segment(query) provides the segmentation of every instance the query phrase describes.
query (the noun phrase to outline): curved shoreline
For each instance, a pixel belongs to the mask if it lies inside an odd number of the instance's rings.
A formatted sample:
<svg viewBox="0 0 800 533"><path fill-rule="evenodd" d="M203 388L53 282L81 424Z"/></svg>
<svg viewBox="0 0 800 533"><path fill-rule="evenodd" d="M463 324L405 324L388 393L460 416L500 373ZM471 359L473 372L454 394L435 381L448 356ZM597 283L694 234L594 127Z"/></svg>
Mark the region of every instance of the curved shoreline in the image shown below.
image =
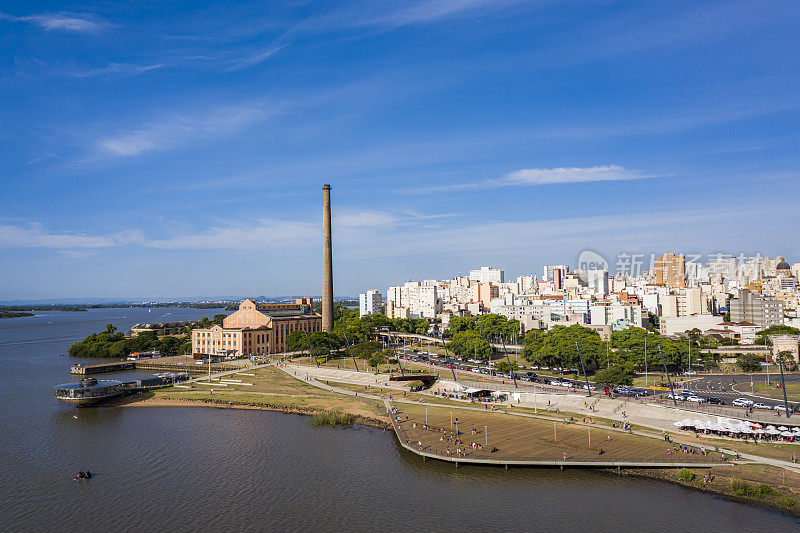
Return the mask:
<svg viewBox="0 0 800 533"><path fill-rule="evenodd" d="M692 490L720 496L737 503L752 505L800 518L800 510L796 504L790 506L774 501L768 501L750 497L740 496L720 486L694 484L677 479L674 475L670 476L669 472L674 474L675 470L659 469L623 469L619 472L606 469L601 471L610 475L621 475L651 480L663 481ZM724 480L729 483L732 479L724 475Z"/></svg>
<svg viewBox="0 0 800 533"><path fill-rule="evenodd" d="M270 411L311 416L325 412L325 409L290 407L278 404L257 404L214 400L180 399L145 399L147 400L123 401L113 402L106 405L114 407L195 407ZM353 414L353 423L355 424L379 428L388 430L393 428L389 422L376 418Z"/></svg>
<svg viewBox="0 0 800 533"><path fill-rule="evenodd" d="M735 502L752 505L787 514L796 517L800 517L800 509L797 504L791 506L782 505L778 502L739 496L726 489L722 484L723 480L713 485L702 485L689 483L678 480L675 476L676 469L642 468L623 468L618 472L612 469L600 468L596 471L612 475L623 475L658 481L666 482L701 492L718 495ZM277 404L255 404L213 400L147 399L149 400L123 401L107 404L113 407L196 407L226 409L239 409L278 412L310 416L326 411L322 409L290 407ZM394 434L394 429L390 422L371 417L360 415L353 415L353 424L389 430ZM401 450L411 453L397 440ZM726 475L724 479L730 481Z"/></svg>

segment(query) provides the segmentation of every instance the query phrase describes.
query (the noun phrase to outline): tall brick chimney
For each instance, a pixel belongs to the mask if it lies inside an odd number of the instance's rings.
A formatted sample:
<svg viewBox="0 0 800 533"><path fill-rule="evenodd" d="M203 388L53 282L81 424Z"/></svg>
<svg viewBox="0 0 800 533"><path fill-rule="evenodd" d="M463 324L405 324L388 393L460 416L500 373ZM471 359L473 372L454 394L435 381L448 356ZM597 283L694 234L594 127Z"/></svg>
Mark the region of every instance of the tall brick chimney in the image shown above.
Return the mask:
<svg viewBox="0 0 800 533"><path fill-rule="evenodd" d="M333 289L332 254L331 208L331 202L330 195L331 187L328 183L323 186L324 195L323 216L323 282L322 305L322 330L326 332L333 332Z"/></svg>

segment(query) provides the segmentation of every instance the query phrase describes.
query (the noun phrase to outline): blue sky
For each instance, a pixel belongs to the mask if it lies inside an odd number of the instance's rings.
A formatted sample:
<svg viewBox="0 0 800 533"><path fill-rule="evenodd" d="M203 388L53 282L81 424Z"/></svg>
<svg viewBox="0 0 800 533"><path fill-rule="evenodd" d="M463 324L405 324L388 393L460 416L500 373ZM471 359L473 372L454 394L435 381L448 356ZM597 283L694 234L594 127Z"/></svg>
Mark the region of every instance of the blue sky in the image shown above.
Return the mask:
<svg viewBox="0 0 800 533"><path fill-rule="evenodd" d="M542 264L573 263L581 249L592 248L612 259L619 252L758 253L800 260L800 184L798 180L800 121L800 3L793 1L387 1L355 2L95 2L0 2L0 300L81 297L168 297L321 293L321 185L332 183L334 204L335 294L349 295L409 279L444 278L483 265L503 267L509 276L540 272Z"/></svg>

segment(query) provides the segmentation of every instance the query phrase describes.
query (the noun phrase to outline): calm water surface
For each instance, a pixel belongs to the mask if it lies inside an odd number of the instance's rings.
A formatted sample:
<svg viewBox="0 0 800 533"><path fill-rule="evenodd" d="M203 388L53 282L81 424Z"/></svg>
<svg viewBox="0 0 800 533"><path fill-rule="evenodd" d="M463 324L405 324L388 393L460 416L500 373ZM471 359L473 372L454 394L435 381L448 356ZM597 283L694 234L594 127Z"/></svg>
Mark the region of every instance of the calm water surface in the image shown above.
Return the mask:
<svg viewBox="0 0 800 533"><path fill-rule="evenodd" d="M399 448L390 433L368 428L312 428L304 417L278 413L197 408L75 408L55 401L52 386L69 380L70 359L63 355L68 344L113 322L121 331L138 322L196 319L220 312L215 310L169 309L103 309L80 313L46 313L33 318L0 320L0 363L2 370L0 455L0 529L7 531L94 531L159 529L174 531L390 530L443 531L487 530L514 531L580 530L647 531L703 530L797 531L800 521L791 517L666 484L583 471L532 470L462 467L423 461ZM91 469L95 478L77 483L72 478L79 469Z"/></svg>

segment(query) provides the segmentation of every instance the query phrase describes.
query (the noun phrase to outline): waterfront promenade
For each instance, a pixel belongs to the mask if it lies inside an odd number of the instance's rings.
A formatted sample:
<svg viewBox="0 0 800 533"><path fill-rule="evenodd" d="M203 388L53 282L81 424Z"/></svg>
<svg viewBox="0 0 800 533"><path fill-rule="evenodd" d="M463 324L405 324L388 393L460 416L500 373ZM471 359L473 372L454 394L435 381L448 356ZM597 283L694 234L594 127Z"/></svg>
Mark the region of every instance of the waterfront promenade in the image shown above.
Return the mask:
<svg viewBox="0 0 800 533"><path fill-rule="evenodd" d="M720 453L710 451L703 453L700 448L666 443L623 432L611 431L604 427L594 427L563 421L550 421L479 410L455 410L444 406L404 404L394 405L386 399L384 404L392 413L392 423L399 439L406 449L423 456L463 464L467 463L530 466L632 467L709 467L723 463Z"/></svg>
<svg viewBox="0 0 800 533"><path fill-rule="evenodd" d="M576 446L588 446L589 431L607 431L614 441L615 435L633 435L654 441L659 451L648 451L639 456L613 456L617 458L623 457L630 463L646 462L662 453L664 467L673 456L666 456L666 443L662 444L660 435L664 432L671 434L672 444L698 447L703 446L717 451L716 457L721 460L720 451L728 458L734 457L734 447L742 460L762 463L800 473L798 465L776 457L771 451L769 444L763 444L753 451L753 445L746 447L740 442L693 438L690 434L677 432L673 422L687 416L686 412L654 405L644 405L598 396L593 397L598 403L592 406L584 395L562 393L558 394L538 393L536 395L542 402L536 414L529 406L513 403L518 407L523 407L524 412L508 410L509 404L494 404L495 411L486 414L490 416L505 415L510 417L546 420L549 425L545 434L550 435L554 417L557 424L554 442L557 442L559 425L563 425L563 416L579 416L569 429L578 428L581 435L586 431L586 437L578 440ZM392 394L391 402L401 411L408 405L433 408L440 408L436 403L448 403L445 408L454 412L486 412L483 406L464 401L447 400L430 394L417 395L419 400L404 399L401 395L404 389L388 381L388 376L330 368L291 364L284 364L279 367L289 375L305 380L312 385L339 393L383 401ZM608 421L615 423L629 422L635 426L631 433L609 426ZM322 381L330 381L343 384L350 383L359 387L365 387L364 392L353 389L328 385ZM406 448L405 441L416 442L410 436L403 438L403 427L398 435ZM386 395L376 390L376 386L386 389ZM413 423L420 425L415 413ZM595 418L607 421L600 425ZM613 461L602 461L613 467ZM591 452L582 458L588 461ZM552 406L546 406L548 396ZM625 453L625 448L619 448L621 453ZM544 432L540 438L547 439ZM560 457L563 461L563 450ZM584 414L587 422L583 422ZM399 393L396 397L393 391Z"/></svg>

